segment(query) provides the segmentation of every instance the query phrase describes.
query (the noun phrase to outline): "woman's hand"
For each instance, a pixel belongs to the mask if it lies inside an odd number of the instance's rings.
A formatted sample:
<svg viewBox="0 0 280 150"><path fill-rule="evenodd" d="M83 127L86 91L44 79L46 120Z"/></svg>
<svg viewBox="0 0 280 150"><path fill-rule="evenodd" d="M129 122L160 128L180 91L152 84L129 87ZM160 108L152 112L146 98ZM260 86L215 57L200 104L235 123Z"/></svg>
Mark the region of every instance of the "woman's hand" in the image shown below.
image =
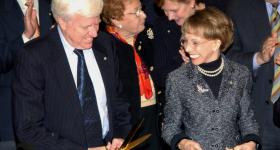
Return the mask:
<svg viewBox="0 0 280 150"><path fill-rule="evenodd" d="M196 141L186 139L182 139L178 144L178 148L181 150L202 150L202 149L199 143L195 142Z"/></svg>
<svg viewBox="0 0 280 150"><path fill-rule="evenodd" d="M185 64L189 63L190 60L185 51L182 47L181 49L180 47L179 52Z"/></svg>
<svg viewBox="0 0 280 150"><path fill-rule="evenodd" d="M256 143L252 141L238 145L233 148L226 148L226 150L256 150Z"/></svg>

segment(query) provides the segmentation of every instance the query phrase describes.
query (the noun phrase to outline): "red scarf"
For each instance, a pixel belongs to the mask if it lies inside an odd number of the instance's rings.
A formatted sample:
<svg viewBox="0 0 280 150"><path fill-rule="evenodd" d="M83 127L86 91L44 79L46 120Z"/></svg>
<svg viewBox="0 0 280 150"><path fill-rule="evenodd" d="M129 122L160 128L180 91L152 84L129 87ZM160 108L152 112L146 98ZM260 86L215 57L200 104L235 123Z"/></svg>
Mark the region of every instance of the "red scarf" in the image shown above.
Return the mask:
<svg viewBox="0 0 280 150"><path fill-rule="evenodd" d="M140 90L140 94L141 96L144 95L146 99L150 99L153 95L152 88L151 80L150 79L148 70L146 66L142 61L140 57L136 51L136 49L134 45L133 44L134 55L137 68L139 82ZM128 44L126 40L118 33L117 32L112 26L107 26L107 31L113 35L121 41L126 44ZM134 38L134 43L136 40L136 35Z"/></svg>

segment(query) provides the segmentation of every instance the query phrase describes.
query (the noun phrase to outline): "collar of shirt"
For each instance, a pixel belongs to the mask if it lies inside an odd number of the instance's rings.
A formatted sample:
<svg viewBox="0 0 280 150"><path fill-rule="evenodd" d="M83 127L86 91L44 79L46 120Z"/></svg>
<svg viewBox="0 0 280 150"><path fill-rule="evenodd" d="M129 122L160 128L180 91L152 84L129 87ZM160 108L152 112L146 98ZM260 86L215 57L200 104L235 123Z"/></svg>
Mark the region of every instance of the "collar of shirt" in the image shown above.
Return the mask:
<svg viewBox="0 0 280 150"><path fill-rule="evenodd" d="M59 28L59 24L57 27L61 41L63 45L67 58L71 68L72 74L73 75L76 86L77 86L77 63L76 65L77 61L77 56L74 52L74 50L75 48L69 44L69 43L65 38L62 32L60 26ZM83 50L85 56L89 53L91 53L92 49L90 48L91 49L87 49Z"/></svg>
<svg viewBox="0 0 280 150"><path fill-rule="evenodd" d="M266 8L268 16L269 17L270 17L272 12L273 8L272 4L268 2L264 2L266 3ZM280 13L280 2L279 0L279 4L277 8L279 15Z"/></svg>

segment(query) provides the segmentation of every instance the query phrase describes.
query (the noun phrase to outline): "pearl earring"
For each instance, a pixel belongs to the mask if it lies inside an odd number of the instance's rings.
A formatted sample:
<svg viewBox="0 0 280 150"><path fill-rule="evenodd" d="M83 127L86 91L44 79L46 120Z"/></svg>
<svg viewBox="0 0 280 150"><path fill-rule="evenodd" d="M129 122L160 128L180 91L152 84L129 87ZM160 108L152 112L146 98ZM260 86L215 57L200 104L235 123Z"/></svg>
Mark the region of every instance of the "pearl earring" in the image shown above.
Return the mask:
<svg viewBox="0 0 280 150"><path fill-rule="evenodd" d="M121 30L122 26L120 23L118 26Z"/></svg>

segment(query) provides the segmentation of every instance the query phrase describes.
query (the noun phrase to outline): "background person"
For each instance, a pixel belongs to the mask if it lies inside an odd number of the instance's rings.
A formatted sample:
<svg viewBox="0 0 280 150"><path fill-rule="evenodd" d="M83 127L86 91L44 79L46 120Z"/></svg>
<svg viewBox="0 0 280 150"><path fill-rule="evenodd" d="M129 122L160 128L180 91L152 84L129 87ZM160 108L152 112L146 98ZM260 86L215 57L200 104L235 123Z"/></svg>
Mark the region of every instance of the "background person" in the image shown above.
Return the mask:
<svg viewBox="0 0 280 150"><path fill-rule="evenodd" d="M48 32L51 27L52 23L52 16L50 12L50 2L46 0L28 0L1 0L0 3L0 149L7 150L15 150L15 140L13 128L12 113L12 79L14 75L14 70L18 53L22 50L23 45L29 41L39 36L44 36Z"/></svg>
<svg viewBox="0 0 280 150"><path fill-rule="evenodd" d="M145 28L145 22L146 16L142 9L141 4L139 0L105 0L104 3L103 16L103 20L107 25L106 29L111 35L111 37L115 44L114 49L116 52L119 59L120 77L129 100L130 105L131 103L130 111L132 114L132 123L135 124L140 118L144 118L144 122L143 127L138 134L139 135L150 133L153 135L147 141L138 148L148 150L159 150L159 138L157 124L157 116L156 97L154 85L151 75L145 60L141 58L141 53L147 49L142 44L141 38L145 35L139 35ZM148 32L145 31L141 34L145 34Z"/></svg>
<svg viewBox="0 0 280 150"><path fill-rule="evenodd" d="M280 58L275 52L275 42L277 41L276 34L272 35L272 28L269 17L273 14L273 5L274 5L278 13L280 9L278 0L233 0L230 1L226 12L233 20L235 27L234 41L232 46L227 52L227 56L231 59L248 67L253 77L252 97L254 104L254 110L258 121L261 127L263 150L276 150L280 149L280 130L273 123L273 105L271 101L271 92L273 84L274 68L274 64L277 56Z"/></svg>

